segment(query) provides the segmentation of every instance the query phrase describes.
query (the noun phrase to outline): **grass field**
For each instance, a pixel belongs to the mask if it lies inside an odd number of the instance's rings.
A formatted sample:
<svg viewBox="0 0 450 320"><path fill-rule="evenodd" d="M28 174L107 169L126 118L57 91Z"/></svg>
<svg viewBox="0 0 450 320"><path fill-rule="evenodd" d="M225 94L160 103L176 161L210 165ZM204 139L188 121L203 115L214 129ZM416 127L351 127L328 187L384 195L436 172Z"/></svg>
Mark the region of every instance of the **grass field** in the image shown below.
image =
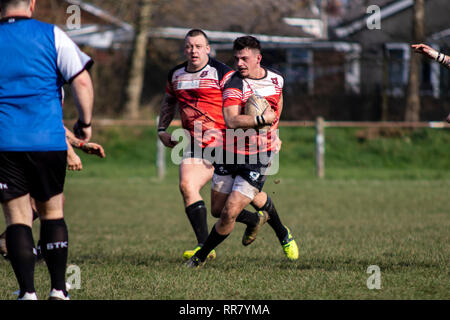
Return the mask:
<svg viewBox="0 0 450 320"><path fill-rule="evenodd" d="M450 197L450 132L444 130L430 132L425 130L393 138L381 138L361 143L355 139L355 130L327 129L327 179L320 181L314 177L314 131L309 129L288 129L284 137L280 173L266 181L265 190L273 198L282 219L293 231L300 248L300 259L295 262L287 262L273 232L268 225L264 227L255 243L245 248L240 243L244 227L238 224L232 234L217 250L218 258L199 270L185 269L181 256L183 251L195 245L193 232L185 215L177 185L176 166L169 166L167 178L163 181L155 180L154 131L137 128L126 130L116 128L98 132L96 138L105 145L109 158L102 160L83 156L85 167L82 173L69 173L66 184L66 217L70 234L69 264L77 265L81 271L81 289L71 291L72 299L156 299L161 300L184 299L202 300L265 299L281 300L318 299L449 299L450 215L448 204ZM0 299L14 299L11 293L18 288L10 264L0 260ZM49 289L49 281L45 264L38 264L36 268L36 284L39 296L45 298ZM381 289L369 290L366 283L370 275L366 271L370 265L379 265L381 272ZM208 186L202 191L209 208L209 190ZM209 227L213 226L214 218L209 217ZM33 230L38 234L38 223Z"/></svg>

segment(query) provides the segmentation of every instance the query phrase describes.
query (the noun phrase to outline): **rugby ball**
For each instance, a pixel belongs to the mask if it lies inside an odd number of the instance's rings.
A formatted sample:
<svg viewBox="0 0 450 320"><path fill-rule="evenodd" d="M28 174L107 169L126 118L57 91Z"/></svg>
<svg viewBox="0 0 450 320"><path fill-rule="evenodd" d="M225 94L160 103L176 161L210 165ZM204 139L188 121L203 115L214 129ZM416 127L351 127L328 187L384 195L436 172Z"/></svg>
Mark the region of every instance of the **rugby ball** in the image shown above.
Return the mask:
<svg viewBox="0 0 450 320"><path fill-rule="evenodd" d="M263 114L266 109L266 108L270 107L270 105L266 99L262 96L254 94L248 98L248 99L245 105L245 109L244 111L246 115L257 116L259 116ZM258 127L258 129L267 130L272 126L270 125L265 125L267 126L262 126Z"/></svg>

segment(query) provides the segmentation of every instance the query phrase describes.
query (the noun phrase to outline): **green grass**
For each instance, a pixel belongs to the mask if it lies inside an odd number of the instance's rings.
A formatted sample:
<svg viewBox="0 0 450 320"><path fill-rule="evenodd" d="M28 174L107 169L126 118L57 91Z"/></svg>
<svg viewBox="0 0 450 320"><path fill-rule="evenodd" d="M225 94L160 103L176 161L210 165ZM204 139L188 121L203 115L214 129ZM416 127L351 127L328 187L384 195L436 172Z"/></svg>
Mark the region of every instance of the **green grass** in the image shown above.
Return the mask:
<svg viewBox="0 0 450 320"><path fill-rule="evenodd" d="M448 204L450 192L448 131L434 131L427 137L411 135L411 142L419 149L410 154L410 147L393 139L379 139L361 144L353 139L355 131L327 129L327 165L327 180L314 179L313 145L315 133L311 129L285 130L280 173L266 181L265 190L273 199L282 219L292 230L300 248L300 259L295 262L287 262L273 232L268 225L262 229L256 242L245 248L240 243L244 227L238 224L233 233L217 249L217 259L208 263L200 270L185 269L181 254L195 245L193 232L185 215L177 184L177 168L171 165L164 181L155 180L154 131L113 129L97 133L97 139L105 145L109 157L103 160L83 156L85 168L82 173L69 173L66 184L66 217L70 234L69 264L75 264L81 268L81 289L70 292L73 299L226 299L272 299L276 300L307 299L449 299L450 215ZM10 264L0 260L0 299L14 299L11 293L18 288ZM45 264L38 264L36 268L36 283L39 297L45 298L49 289L49 280ZM369 276L366 271L371 264L381 268L381 290L369 290L365 284ZM385 167L384 158L400 159L398 166ZM209 208L209 186L205 186L203 194ZM209 228L214 224L214 218L208 216ZM383 145L395 154L383 153ZM36 237L39 229L38 222L33 229ZM355 161L354 154L360 154L360 162ZM430 156L428 152L438 152L438 156Z"/></svg>

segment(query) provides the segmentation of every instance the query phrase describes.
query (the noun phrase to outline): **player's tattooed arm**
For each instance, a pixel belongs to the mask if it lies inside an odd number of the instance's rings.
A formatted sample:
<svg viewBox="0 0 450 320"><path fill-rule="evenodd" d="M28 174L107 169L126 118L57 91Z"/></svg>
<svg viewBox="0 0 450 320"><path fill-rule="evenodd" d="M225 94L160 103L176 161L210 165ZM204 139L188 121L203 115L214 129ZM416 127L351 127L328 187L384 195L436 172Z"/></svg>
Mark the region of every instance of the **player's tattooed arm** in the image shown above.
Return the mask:
<svg viewBox="0 0 450 320"><path fill-rule="evenodd" d="M77 148L81 148L82 143L83 143L80 139L76 138L76 136L69 130L65 127L64 126L66 134L66 139L69 144L73 147Z"/></svg>
<svg viewBox="0 0 450 320"><path fill-rule="evenodd" d="M164 98L159 117L158 130L158 136L161 141L166 147L172 148L178 143L172 140L172 135L166 131L170 124L174 118L176 111L177 102L175 97L166 94Z"/></svg>
<svg viewBox="0 0 450 320"><path fill-rule="evenodd" d="M175 97L166 94L164 98L160 113L159 118L158 128L165 129L168 127L174 118L176 111L177 102Z"/></svg>
<svg viewBox="0 0 450 320"><path fill-rule="evenodd" d="M77 138L72 132L65 127L64 126L66 133L66 139L69 145L69 149L71 147L79 149L88 154L91 154L96 155L102 158L106 157L105 151L101 145L93 142L86 142ZM73 150L72 148L73 153L75 153Z"/></svg>

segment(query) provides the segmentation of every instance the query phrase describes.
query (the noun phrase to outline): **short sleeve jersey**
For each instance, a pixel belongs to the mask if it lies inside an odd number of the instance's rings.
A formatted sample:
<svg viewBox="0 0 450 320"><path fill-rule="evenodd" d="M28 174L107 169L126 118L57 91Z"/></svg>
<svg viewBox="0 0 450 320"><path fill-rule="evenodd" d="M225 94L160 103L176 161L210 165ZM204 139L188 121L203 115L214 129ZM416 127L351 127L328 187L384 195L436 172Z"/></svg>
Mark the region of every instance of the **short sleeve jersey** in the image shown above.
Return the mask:
<svg viewBox="0 0 450 320"><path fill-rule="evenodd" d="M169 72L168 80L166 88L166 94L172 97L175 97L178 103L183 128L189 131L192 137L194 137L194 125L196 121L201 124L201 132L203 133L208 130L222 130L226 129L222 109L223 105L222 94L225 83L228 81L234 72L230 67L210 57L208 64L203 68L196 72L191 72L187 71L187 62L177 66ZM207 145L209 141L203 141L203 146Z"/></svg>
<svg viewBox="0 0 450 320"><path fill-rule="evenodd" d="M32 19L16 17L18 18L7 18L0 20L0 151L63 151L67 149L62 118L62 87L64 83L69 83L93 63L90 57L83 53L71 39L58 27Z"/></svg>
<svg viewBox="0 0 450 320"><path fill-rule="evenodd" d="M253 136L241 137L245 139L245 143L239 143L239 136L233 144L234 153L247 154L252 154L260 152L272 151L275 147L274 142L278 139L276 131L278 127L280 115L279 103L282 95L284 80L280 73L272 69L264 68L266 72L265 76L259 79L243 78L237 71L225 86L223 94L223 107L225 108L236 105L241 106L241 113L245 114L245 105L249 97L254 94L265 97L268 102L277 115L277 118L268 131L269 132L260 132L258 129ZM231 151L230 141L227 141L227 150ZM245 146L245 149L238 146Z"/></svg>

